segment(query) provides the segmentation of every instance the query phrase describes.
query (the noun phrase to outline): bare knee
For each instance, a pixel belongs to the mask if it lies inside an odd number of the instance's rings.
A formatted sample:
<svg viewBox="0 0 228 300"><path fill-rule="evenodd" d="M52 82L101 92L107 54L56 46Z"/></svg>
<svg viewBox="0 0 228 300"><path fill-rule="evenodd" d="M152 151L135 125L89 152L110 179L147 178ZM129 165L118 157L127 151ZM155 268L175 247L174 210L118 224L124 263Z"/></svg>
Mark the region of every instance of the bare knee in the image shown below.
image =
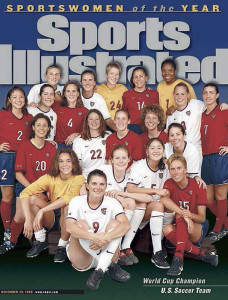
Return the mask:
<svg viewBox="0 0 228 300"><path fill-rule="evenodd" d="M163 228L163 234L166 236L175 229L175 226L171 224L167 225Z"/></svg>
<svg viewBox="0 0 228 300"><path fill-rule="evenodd" d="M138 202L136 200L136 207L145 208L147 207L147 204L146 203Z"/></svg>
<svg viewBox="0 0 228 300"><path fill-rule="evenodd" d="M126 198L127 202L126 209L128 210L132 210L132 212L135 208L136 207L135 200L131 198Z"/></svg>
<svg viewBox="0 0 228 300"><path fill-rule="evenodd" d="M154 201L150 203L149 203L147 207L147 209L149 209L151 211L164 212L164 207L162 203L158 201Z"/></svg>

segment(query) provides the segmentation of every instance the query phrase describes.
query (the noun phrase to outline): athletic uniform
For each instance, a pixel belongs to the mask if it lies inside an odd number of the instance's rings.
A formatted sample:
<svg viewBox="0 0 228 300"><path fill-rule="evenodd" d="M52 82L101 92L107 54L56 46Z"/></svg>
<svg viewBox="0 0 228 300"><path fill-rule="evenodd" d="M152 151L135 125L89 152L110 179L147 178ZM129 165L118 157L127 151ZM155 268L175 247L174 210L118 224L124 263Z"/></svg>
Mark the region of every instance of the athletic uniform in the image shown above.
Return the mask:
<svg viewBox="0 0 228 300"><path fill-rule="evenodd" d="M114 175L114 173L113 166L111 165L104 165L99 167L99 169L103 171L106 174L107 178L107 186L106 191L107 191L117 190L125 193L128 180L128 173L126 173L124 179L120 182L117 181Z"/></svg>
<svg viewBox="0 0 228 300"><path fill-rule="evenodd" d="M143 149L142 144L142 142L139 135L130 130L129 130L126 136L120 139L117 134L116 132L112 133L107 139L106 146L106 159L110 159L112 149L117 145L122 144L120 145L124 145L128 148L131 159L135 161L142 159L143 154L142 153ZM131 162L128 164L130 165L133 163Z"/></svg>
<svg viewBox="0 0 228 300"><path fill-rule="evenodd" d="M84 107L74 108L64 107L60 105L61 104L55 102L53 106L53 108L57 115L56 135L55 140L58 143L65 144L65 139L66 141L67 137L73 133L80 133L82 132L84 120L86 115L88 111L89 110Z"/></svg>
<svg viewBox="0 0 228 300"><path fill-rule="evenodd" d="M44 114L44 115L48 116L51 122L51 128L50 137L46 139L53 142L56 132L56 128L57 116L55 112L54 112L52 108L47 112L42 111L42 110L37 107L28 107L28 111L33 117L40 113Z"/></svg>
<svg viewBox="0 0 228 300"><path fill-rule="evenodd" d="M92 109L96 109L100 111L102 113L103 117L105 120L110 119L110 115L105 101L102 96L97 93L95 93L89 98L85 98L81 93L81 97L84 105L88 110Z"/></svg>
<svg viewBox="0 0 228 300"><path fill-rule="evenodd" d="M19 148L20 144L29 139L31 130L30 124L32 120L32 116L29 114L24 115L20 120L10 111L5 110L0 112L0 144L5 142L10 144L10 148L8 152L0 152L0 186L14 186L15 176L14 168L16 152Z"/></svg>
<svg viewBox="0 0 228 300"><path fill-rule="evenodd" d="M38 84L33 86L29 92L28 97L27 95L28 100L28 104L32 103L30 102L35 102L37 105L40 101L40 100L38 96L40 92L40 88L45 84L48 84L46 83L41 83L43 84ZM55 88L55 93L58 92L62 95L63 86L57 85L56 90Z"/></svg>
<svg viewBox="0 0 228 300"><path fill-rule="evenodd" d="M202 156L200 155L198 150L194 144L187 142L185 142L185 146L183 154L187 162L187 171L190 176L191 177L200 176L201 172L201 170ZM165 157L168 159L171 155L175 153L174 150L174 149L171 143L166 143L165 146Z"/></svg>
<svg viewBox="0 0 228 300"><path fill-rule="evenodd" d="M173 105L173 106L177 107L177 106L174 99L173 94L175 86L179 83L184 83L188 86L190 95L189 99L196 99L196 96L193 87L187 82L183 80L179 79L177 79L174 83L170 84L168 84L164 81L160 82L157 87L157 90L159 94L159 105L163 108L165 113L166 113L167 109Z"/></svg>
<svg viewBox="0 0 228 300"><path fill-rule="evenodd" d="M123 84L116 84L114 88L110 88L105 84L101 84L97 86L97 93L101 95L104 99L106 101L107 107L111 117L113 121L117 110L122 108L122 97L124 92L128 90L127 89Z"/></svg>
<svg viewBox="0 0 228 300"><path fill-rule="evenodd" d="M82 169L83 175L86 177L93 170L105 164L106 152L106 140L108 137L110 133L106 132L105 136L103 138L100 136L92 138L89 140L85 140L81 138L81 136L76 137L73 143L73 149L77 156L80 162Z"/></svg>
<svg viewBox="0 0 228 300"><path fill-rule="evenodd" d="M145 132L144 133L140 135L141 140L142 138L143 150L143 158L146 158L146 148L147 144L150 139L148 136L148 132L147 131ZM166 133L163 131L162 130L157 138L159 138L163 143L164 144L169 142L168 137L167 133Z"/></svg>
<svg viewBox="0 0 228 300"><path fill-rule="evenodd" d="M203 156L202 173L202 177L207 185L216 185L228 183L228 153L224 156L218 154L219 150L219 147L228 145L228 110L222 111L221 112L219 104L207 115L206 111L202 114L201 131L202 148Z"/></svg>
<svg viewBox="0 0 228 300"><path fill-rule="evenodd" d="M177 110L170 116L168 116L167 121L166 127L168 128L168 126L172 123L178 123L182 125L185 129L186 130L186 134L185 141L190 142L196 146L199 151L199 152L202 156L201 140L201 136L200 131L202 113L205 109L205 106L203 102L199 100L193 99L192 99L183 110Z"/></svg>
<svg viewBox="0 0 228 300"><path fill-rule="evenodd" d="M137 133L142 133L141 128L140 113L143 107L152 104L159 104L159 96L157 91L155 90L149 90L148 88L143 92L137 92L133 89L126 91L123 95L123 104L122 108L127 110L129 112L130 118L130 126L129 128ZM137 126L132 126L132 125L136 125Z"/></svg>

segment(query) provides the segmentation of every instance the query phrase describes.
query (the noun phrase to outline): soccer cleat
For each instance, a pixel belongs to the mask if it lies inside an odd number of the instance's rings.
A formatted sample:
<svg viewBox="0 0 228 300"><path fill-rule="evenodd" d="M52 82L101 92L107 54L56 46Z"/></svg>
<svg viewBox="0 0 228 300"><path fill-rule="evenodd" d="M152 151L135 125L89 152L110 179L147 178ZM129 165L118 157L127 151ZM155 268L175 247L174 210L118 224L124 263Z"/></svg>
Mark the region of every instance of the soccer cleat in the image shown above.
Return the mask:
<svg viewBox="0 0 228 300"><path fill-rule="evenodd" d="M5 243L6 240L7 241L9 241L11 236L11 229L10 228L6 228L5 232L4 233L4 239L3 237Z"/></svg>
<svg viewBox="0 0 228 300"><path fill-rule="evenodd" d="M183 262L180 257L176 256L174 256L172 262L172 263L167 273L167 275L172 276L179 276L181 273L183 269Z"/></svg>
<svg viewBox="0 0 228 300"><path fill-rule="evenodd" d="M26 257L28 258L32 258L38 256L38 255L41 251L46 249L47 247L48 249L48 241L46 240L43 242L42 242L35 240L34 242L33 240L32 248L27 252Z"/></svg>
<svg viewBox="0 0 228 300"><path fill-rule="evenodd" d="M167 258L168 254L167 256L167 251L165 246L163 242L162 245L162 251L165 258Z"/></svg>
<svg viewBox="0 0 228 300"><path fill-rule="evenodd" d="M121 268L119 265L113 262L112 262L109 267L107 271L107 274L113 279L120 282L127 282L130 278L131 277L129 273L122 269Z"/></svg>
<svg viewBox="0 0 228 300"><path fill-rule="evenodd" d="M121 250L119 255L118 264L121 265L127 266L132 265L133 265L133 261L126 255L124 250Z"/></svg>
<svg viewBox="0 0 228 300"><path fill-rule="evenodd" d="M155 264L156 267L163 269L169 269L170 267L168 263L165 258L164 254L162 250L159 251L154 254L152 254L151 262Z"/></svg>
<svg viewBox="0 0 228 300"><path fill-rule="evenodd" d="M220 233L219 234L219 239L221 239L226 236L228 236L228 228L225 228L224 225L221 229Z"/></svg>
<svg viewBox="0 0 228 300"><path fill-rule="evenodd" d="M211 230L206 238L210 239L212 242L213 243L219 240L220 236L219 238L219 233L212 231Z"/></svg>
<svg viewBox="0 0 228 300"><path fill-rule="evenodd" d="M5 241L1 246L0 244L0 254L4 254L10 250L12 250L15 246L15 244L9 241Z"/></svg>
<svg viewBox="0 0 228 300"><path fill-rule="evenodd" d="M58 246L55 252L54 261L56 263L61 263L65 261L67 257L66 248L64 247Z"/></svg>
<svg viewBox="0 0 228 300"><path fill-rule="evenodd" d="M213 266L217 266L218 264L218 255L217 255L214 253L205 252L205 254L200 254L201 260L206 263L211 264Z"/></svg>
<svg viewBox="0 0 228 300"><path fill-rule="evenodd" d="M99 270L94 270L94 271L90 276L87 281L86 286L92 290L97 290L100 284L100 283L104 276L104 274L102 270L103 269L97 269Z"/></svg>
<svg viewBox="0 0 228 300"><path fill-rule="evenodd" d="M134 255L133 251L129 248L130 249L125 249L125 253L128 258L135 264L137 264L139 262L138 258Z"/></svg>

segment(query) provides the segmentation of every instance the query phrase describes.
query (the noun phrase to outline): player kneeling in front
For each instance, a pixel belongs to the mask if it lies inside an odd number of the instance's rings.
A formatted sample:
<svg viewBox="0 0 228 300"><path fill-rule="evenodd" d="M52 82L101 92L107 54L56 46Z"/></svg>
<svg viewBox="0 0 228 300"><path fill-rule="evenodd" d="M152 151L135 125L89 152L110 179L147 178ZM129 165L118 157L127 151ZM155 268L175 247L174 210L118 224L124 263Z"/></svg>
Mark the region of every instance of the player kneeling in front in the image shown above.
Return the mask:
<svg viewBox="0 0 228 300"><path fill-rule="evenodd" d="M119 250L119 246L121 239L130 228L129 221L125 215L122 207L118 201L108 196L104 196L107 183L106 175L101 170L95 170L89 173L86 186L87 190L87 195L79 196L74 198L70 201L66 225L66 229L71 235L69 245L67 249L68 257L75 269L79 271L86 271L92 268L96 270L92 273L87 281L87 285L92 291L97 289L106 271L109 276L116 281L125 282L130 279L130 274L120 268L117 263Z"/></svg>
<svg viewBox="0 0 228 300"><path fill-rule="evenodd" d="M195 180L187 176L187 164L185 159L182 155L172 154L168 160L168 166L171 177L164 184L164 189L168 189L170 196L168 197L161 197L161 201L167 209L176 213L176 225L171 224L164 227L163 230L165 236L176 248L172 263L167 273L169 276L176 276L180 275L183 268L183 260L184 252L190 253L194 255L200 256L201 260L214 266L218 266L218 256L213 252L209 253L202 250L198 247L207 233L208 227L208 223L205 219L207 202L206 191L201 187L199 187Z"/></svg>

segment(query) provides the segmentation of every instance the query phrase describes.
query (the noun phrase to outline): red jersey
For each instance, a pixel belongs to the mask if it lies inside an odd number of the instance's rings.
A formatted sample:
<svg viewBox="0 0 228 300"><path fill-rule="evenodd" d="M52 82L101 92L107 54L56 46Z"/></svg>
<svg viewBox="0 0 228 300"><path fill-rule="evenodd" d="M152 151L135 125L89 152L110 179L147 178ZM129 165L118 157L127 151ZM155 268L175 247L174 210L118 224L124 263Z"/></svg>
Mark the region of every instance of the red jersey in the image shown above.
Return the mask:
<svg viewBox="0 0 228 300"><path fill-rule="evenodd" d="M147 144L150 139L148 136L148 132L144 132L144 133L140 135L141 139L142 139L143 149L143 158L146 158L146 148ZM168 142L169 142L167 133L166 133L163 131L162 130L157 138L159 138L163 143L164 144Z"/></svg>
<svg viewBox="0 0 228 300"><path fill-rule="evenodd" d="M113 133L107 138L106 143L106 159L108 159L110 158L112 149L117 145L122 144L120 145L124 145L128 148L130 155L131 158L136 161L142 159L142 142L140 136L132 131L129 130L127 135L123 138L122 139L118 138L117 133L115 132Z"/></svg>
<svg viewBox="0 0 228 300"><path fill-rule="evenodd" d="M32 183L42 176L48 173L51 165L52 158L54 157L56 150L54 146L49 142L45 141L45 143L42 149L39 149L32 144L30 140L29 140L21 144L19 148L16 156L15 169L16 172L23 172L23 174L30 183Z"/></svg>
<svg viewBox="0 0 228 300"><path fill-rule="evenodd" d="M23 115L22 119L18 119L12 112L13 111L7 111L5 110L0 112L0 143L6 142L10 144L10 151L17 151L21 143L27 140L29 140L31 131L30 123L31 123L33 117L29 114Z"/></svg>
<svg viewBox="0 0 228 300"><path fill-rule="evenodd" d="M202 115L201 126L201 131L202 151L203 155L207 155L217 153L219 152L219 147L228 145L228 110L222 111L220 110L220 106L218 105L208 114L206 114L206 110Z"/></svg>
<svg viewBox="0 0 228 300"><path fill-rule="evenodd" d="M140 113L142 108L147 105L154 104L158 104L159 106L159 95L157 91L155 90L151 90L147 89L143 92L137 92L133 89L132 89L128 91L126 91L123 95L123 103L122 108L128 110L130 117L131 124L139 124L141 123L140 118Z"/></svg>
<svg viewBox="0 0 228 300"><path fill-rule="evenodd" d="M67 137L73 133L82 133L83 123L86 115L88 111L85 107L75 108L64 107L60 105L61 104L55 102L52 108L55 111L57 115L57 119L56 130L55 141L59 143L64 143Z"/></svg>
<svg viewBox="0 0 228 300"><path fill-rule="evenodd" d="M175 204L181 208L190 210L190 212L197 214L198 212L197 206L205 206L207 205L207 201L206 190L201 187L200 189L195 179L189 178L188 179L188 184L186 188L182 189L178 186L172 178L166 180L163 188L169 190L171 199Z"/></svg>

